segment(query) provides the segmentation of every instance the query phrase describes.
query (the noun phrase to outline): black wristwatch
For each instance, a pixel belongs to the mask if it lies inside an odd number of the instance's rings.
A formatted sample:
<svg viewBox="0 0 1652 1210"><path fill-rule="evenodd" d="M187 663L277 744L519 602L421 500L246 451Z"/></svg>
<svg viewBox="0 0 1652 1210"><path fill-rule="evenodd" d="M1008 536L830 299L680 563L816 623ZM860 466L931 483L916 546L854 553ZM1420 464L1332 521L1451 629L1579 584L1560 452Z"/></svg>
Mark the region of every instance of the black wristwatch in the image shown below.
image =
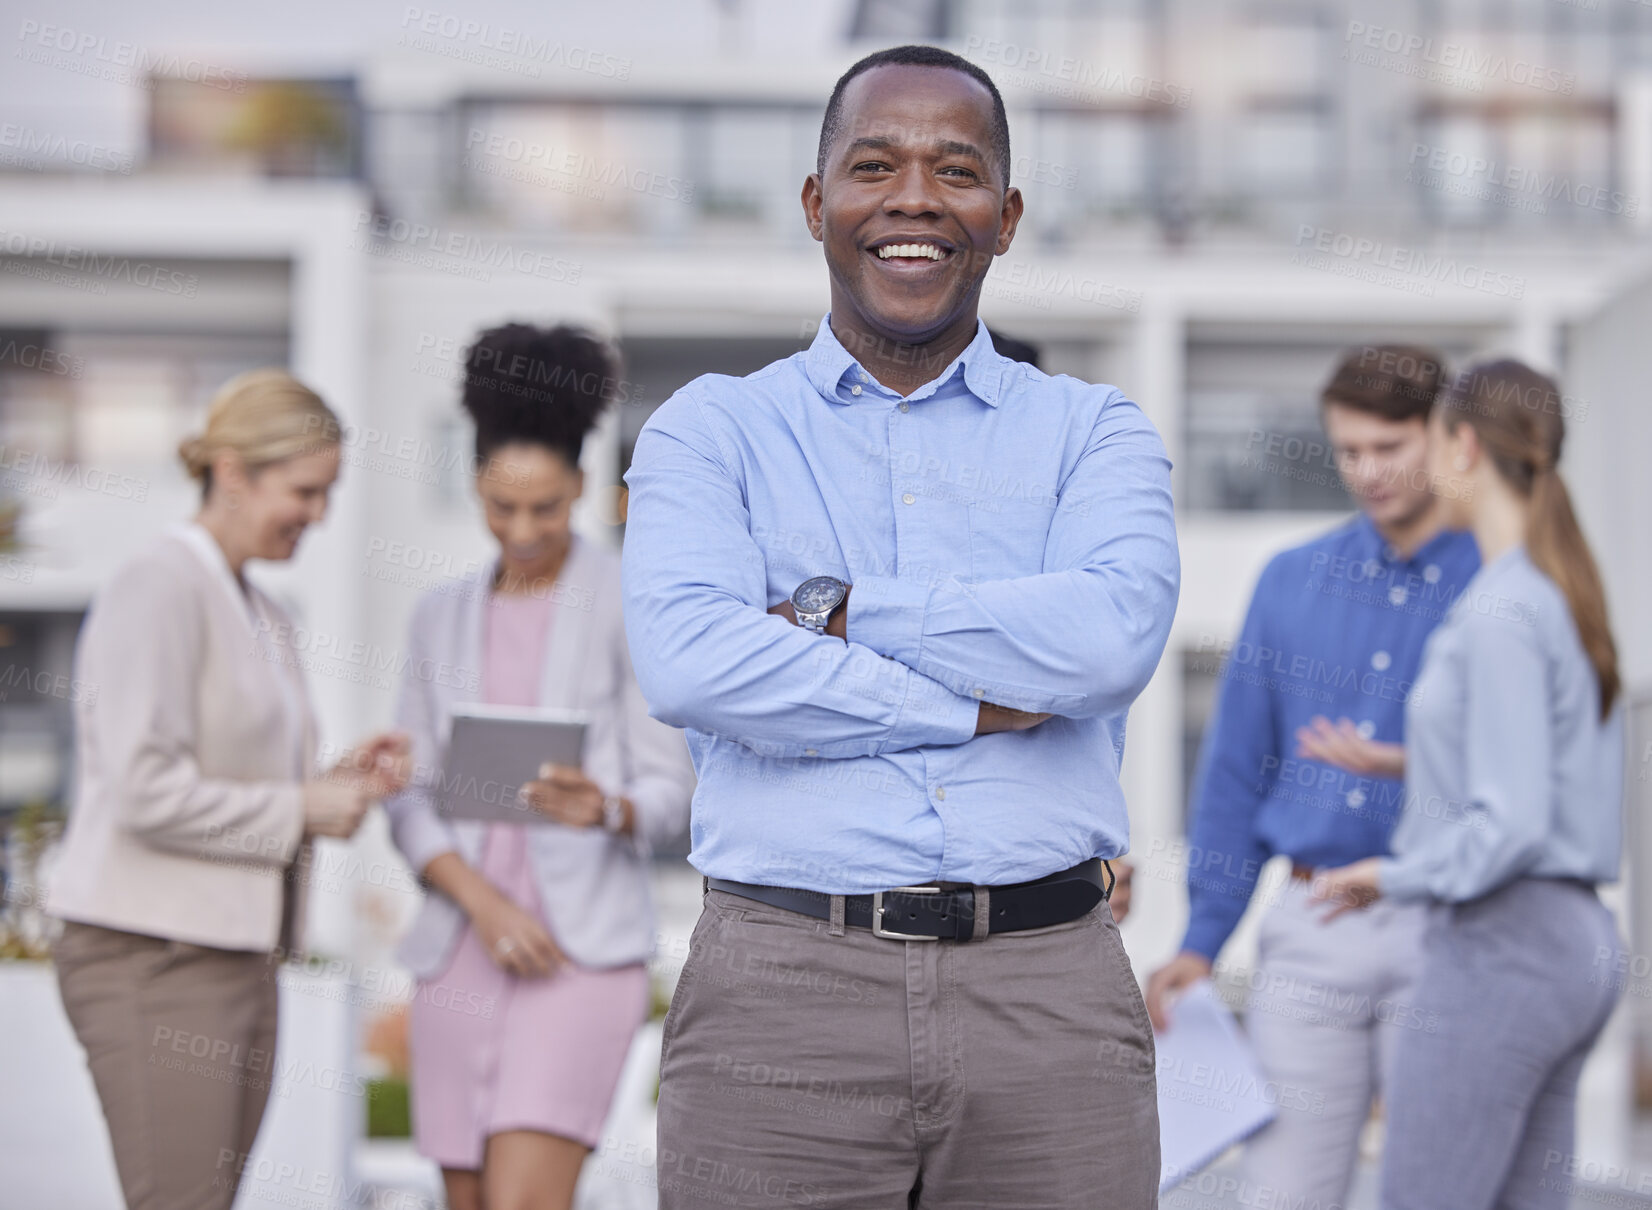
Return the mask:
<svg viewBox="0 0 1652 1210"><path fill-rule="evenodd" d="M790 599L799 625L816 633L824 633L830 617L844 602L849 587L845 582L832 576L811 577L798 585Z"/></svg>

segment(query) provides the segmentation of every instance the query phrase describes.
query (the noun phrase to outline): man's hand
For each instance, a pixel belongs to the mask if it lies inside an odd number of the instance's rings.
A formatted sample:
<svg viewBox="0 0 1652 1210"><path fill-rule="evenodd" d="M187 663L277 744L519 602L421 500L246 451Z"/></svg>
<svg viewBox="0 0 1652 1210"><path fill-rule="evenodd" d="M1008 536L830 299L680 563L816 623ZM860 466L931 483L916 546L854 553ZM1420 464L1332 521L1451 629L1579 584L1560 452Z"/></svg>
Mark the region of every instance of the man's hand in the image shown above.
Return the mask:
<svg viewBox="0 0 1652 1210"><path fill-rule="evenodd" d="M979 735L1007 731L1020 731L1029 729L1053 716L1049 713L1038 713L1022 711L984 701L980 703L975 734Z"/></svg>
<svg viewBox="0 0 1652 1210"><path fill-rule="evenodd" d="M1297 756L1334 765L1355 773L1399 779L1405 775L1405 752L1404 745L1373 740L1362 736L1353 722L1345 717L1334 724L1324 716L1315 716L1309 725L1297 728Z"/></svg>
<svg viewBox="0 0 1652 1210"><path fill-rule="evenodd" d="M1132 863L1128 859L1120 857L1112 860L1108 863L1112 870L1115 881L1108 902L1115 923L1122 924L1129 912L1131 903L1131 890L1134 872Z"/></svg>
<svg viewBox="0 0 1652 1210"><path fill-rule="evenodd" d="M845 586L845 597L829 618L824 633L847 642L847 602L852 586ZM766 612L782 617L794 625L798 625L796 614L791 602L787 599L769 608Z"/></svg>
<svg viewBox="0 0 1652 1210"><path fill-rule="evenodd" d="M1190 951L1183 951L1149 978L1145 1001L1154 1029L1161 1032L1170 1027L1169 1010L1172 1000L1193 983L1210 975L1212 969L1211 962L1201 955Z"/></svg>

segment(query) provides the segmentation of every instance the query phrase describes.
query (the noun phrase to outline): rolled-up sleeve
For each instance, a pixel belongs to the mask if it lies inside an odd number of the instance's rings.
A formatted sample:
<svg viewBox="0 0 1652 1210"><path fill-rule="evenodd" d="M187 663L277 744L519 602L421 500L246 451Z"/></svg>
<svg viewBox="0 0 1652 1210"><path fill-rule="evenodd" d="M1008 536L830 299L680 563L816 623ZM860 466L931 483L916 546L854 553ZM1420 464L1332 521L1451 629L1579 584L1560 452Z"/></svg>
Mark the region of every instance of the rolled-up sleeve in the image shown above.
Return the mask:
<svg viewBox="0 0 1652 1210"><path fill-rule="evenodd" d="M1170 487L1170 463L1156 431L1134 403L1117 394L1100 412L1085 447L1060 489L1058 505L1044 542L1043 571L1033 576L931 584L872 576L858 576L849 597L847 625L850 639L913 669L957 694L1020 709L1082 718L1126 710L1150 679L1166 645L1178 597L1180 568Z"/></svg>
<svg viewBox="0 0 1652 1210"><path fill-rule="evenodd" d="M767 612L764 554L754 540L735 460L723 450L690 390L684 390L662 406L641 433L626 480L630 490L623 562L626 626L638 681L656 719L738 741L765 756L844 758L963 742L973 736L979 709L978 701L862 644L811 633Z"/></svg>

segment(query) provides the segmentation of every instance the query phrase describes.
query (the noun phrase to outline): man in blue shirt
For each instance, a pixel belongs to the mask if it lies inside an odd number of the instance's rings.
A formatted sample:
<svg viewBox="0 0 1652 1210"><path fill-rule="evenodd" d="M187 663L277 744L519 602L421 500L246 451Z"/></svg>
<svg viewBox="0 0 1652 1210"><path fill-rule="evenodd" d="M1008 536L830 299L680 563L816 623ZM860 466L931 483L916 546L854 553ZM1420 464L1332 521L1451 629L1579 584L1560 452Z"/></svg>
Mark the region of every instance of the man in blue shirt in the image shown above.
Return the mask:
<svg viewBox="0 0 1652 1210"><path fill-rule="evenodd" d="M690 860L708 878L705 904L665 1027L659 1111L659 1204L831 1207L1087 1206L1103 1184L1117 1207L1153 1207L1159 1171L1152 1030L1104 897L1102 861L1128 848L1128 819L1118 779L1126 713L1163 653L1180 584L1167 458L1154 428L1118 390L1048 374L998 355L976 311L986 270L1011 244L1024 202L1009 181L1009 133L998 91L979 67L935 47L902 47L868 56L838 81L822 124L818 169L803 186L804 218L826 252L832 308L810 349L745 378L701 377L663 404L638 438L632 466L624 563L627 626L637 677L657 718L685 727L698 774Z"/></svg>
<svg viewBox="0 0 1652 1210"><path fill-rule="evenodd" d="M1167 1027L1175 993L1208 974L1251 899L1263 863L1281 854L1293 863L1291 878L1260 924L1258 965L1248 981L1247 1029L1275 1096L1276 1119L1247 1148L1240 1198L1321 1210L1344 1204L1358 1157L1358 1140L1380 1086L1394 1028L1429 1028L1410 995L1420 953L1421 909L1384 902L1381 913L1351 913L1329 922L1309 889L1314 871L1385 853L1403 802L1402 720L1427 636L1480 565L1472 535L1442 530L1441 511L1426 469L1426 421L1444 374L1439 354L1401 346L1369 346L1349 352L1323 391L1321 411L1329 449L1360 513L1353 521L1270 560L1259 581L1239 640L1227 652L1215 714L1205 738L1193 799L1187 871L1191 915L1180 954L1151 977L1147 999L1156 1027ZM1340 756L1354 771L1312 758L1310 753Z"/></svg>

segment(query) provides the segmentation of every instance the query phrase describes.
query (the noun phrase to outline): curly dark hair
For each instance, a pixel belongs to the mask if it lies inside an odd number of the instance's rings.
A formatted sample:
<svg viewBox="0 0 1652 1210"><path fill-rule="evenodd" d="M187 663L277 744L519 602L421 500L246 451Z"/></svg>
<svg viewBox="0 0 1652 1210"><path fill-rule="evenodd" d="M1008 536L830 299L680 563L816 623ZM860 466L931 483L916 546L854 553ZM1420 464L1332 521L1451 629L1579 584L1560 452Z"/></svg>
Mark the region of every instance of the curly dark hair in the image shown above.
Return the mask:
<svg viewBox="0 0 1652 1210"><path fill-rule="evenodd" d="M475 423L475 450L479 460L485 460L499 447L516 442L548 447L577 469L585 436L621 390L619 358L611 345L584 329L567 325L544 328L513 322L482 332L467 351L462 404Z"/></svg>

